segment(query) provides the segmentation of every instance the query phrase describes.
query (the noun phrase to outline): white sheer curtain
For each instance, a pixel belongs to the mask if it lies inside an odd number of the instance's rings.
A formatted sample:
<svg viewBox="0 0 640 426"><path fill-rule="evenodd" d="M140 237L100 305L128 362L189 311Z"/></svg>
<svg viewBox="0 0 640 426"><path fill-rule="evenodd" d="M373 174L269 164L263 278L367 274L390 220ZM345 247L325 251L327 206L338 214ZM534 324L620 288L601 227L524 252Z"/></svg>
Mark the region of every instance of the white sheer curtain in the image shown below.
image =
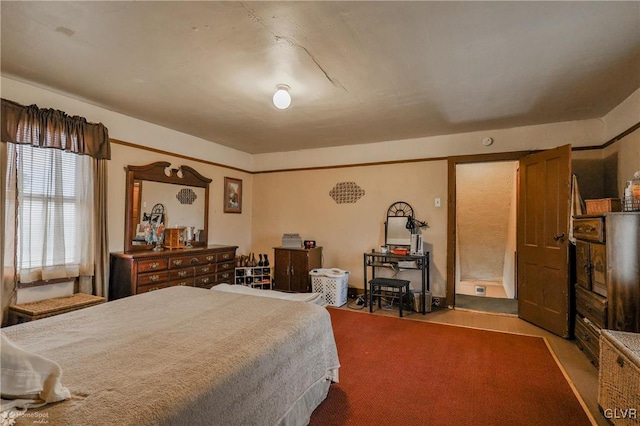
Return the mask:
<svg viewBox="0 0 640 426"><path fill-rule="evenodd" d="M15 209L17 219L17 230L14 241L16 277L19 282L30 282L49 279L89 276L94 275L94 249L95 233L93 207L94 199L93 195L94 187L93 159L89 156L70 153L58 149L33 147L8 143L7 210ZM8 260L5 255L5 267Z"/></svg>

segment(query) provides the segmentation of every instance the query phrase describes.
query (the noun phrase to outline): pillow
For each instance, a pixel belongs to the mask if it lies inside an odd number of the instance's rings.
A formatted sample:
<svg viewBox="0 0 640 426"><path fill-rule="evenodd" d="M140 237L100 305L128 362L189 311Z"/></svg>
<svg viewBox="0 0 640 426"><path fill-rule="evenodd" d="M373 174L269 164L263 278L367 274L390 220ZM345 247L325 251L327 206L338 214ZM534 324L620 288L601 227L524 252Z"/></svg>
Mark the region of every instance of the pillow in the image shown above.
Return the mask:
<svg viewBox="0 0 640 426"><path fill-rule="evenodd" d="M29 352L21 348L8 339L3 332L1 336L1 344L0 348L1 356L0 366L1 374L0 386L1 400L1 406L0 411L4 412L9 409L17 407L22 408L34 408L69 398L70 394L69 390L60 383L62 372L60 365L56 362L34 353Z"/></svg>

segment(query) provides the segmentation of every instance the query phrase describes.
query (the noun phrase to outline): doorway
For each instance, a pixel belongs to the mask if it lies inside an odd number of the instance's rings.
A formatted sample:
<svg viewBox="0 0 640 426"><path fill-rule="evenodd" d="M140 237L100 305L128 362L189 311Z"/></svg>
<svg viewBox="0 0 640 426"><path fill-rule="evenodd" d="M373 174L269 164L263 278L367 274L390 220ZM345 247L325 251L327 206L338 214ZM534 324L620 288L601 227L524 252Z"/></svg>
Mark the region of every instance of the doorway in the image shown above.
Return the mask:
<svg viewBox="0 0 640 426"><path fill-rule="evenodd" d="M469 295L457 292L462 290L458 283L465 280L466 276L480 276L477 271L464 272L465 263L474 259L459 251L459 244L465 244L464 225L461 230L461 241L459 240L458 217L458 193L461 184L458 180L458 172L469 176L470 183L467 187L476 188L472 195L482 202L493 197L491 185L483 185L483 182L495 181L495 177L489 177L491 165L501 165L509 171L513 185L503 190L500 196L505 205L510 204L509 209L514 208L515 213L500 213L505 218L501 225L505 230L514 225L513 233L516 234L517 226L517 196L518 184L517 173L520 159L529 154L529 152L514 152L448 157L448 198L447 287L446 303L449 308L462 308L501 313L505 310L512 314L518 313L517 302L517 273L508 273L506 279L509 290L504 289L505 265L512 265L515 270L517 239L508 258L505 254L507 250L506 236L501 250L493 249L494 258L491 262L503 265L500 273L484 273L481 279L496 278L496 282L479 284L486 285L484 296L475 295L476 290L475 283L470 283L473 294ZM488 227L482 217L495 216L496 201L482 212L473 206L474 201L471 199L465 203L472 205L468 209L476 219L472 226L478 228ZM482 238L477 238L469 243L482 248L483 242ZM489 305L479 309L472 305L467 306L468 298L475 304ZM506 218L515 216L515 224L509 225ZM508 308L499 307L504 300L509 304ZM516 189L515 200L511 202L514 188ZM460 166L470 165L469 170ZM482 165L488 165L488 169L483 169ZM497 295L496 290L501 297L491 297ZM500 250L500 255L494 255ZM502 230L502 235L507 235Z"/></svg>
<svg viewBox="0 0 640 426"><path fill-rule="evenodd" d="M516 284L516 267L517 179L518 161L486 161L482 162L457 164L455 172L456 176L456 247L455 306L458 308L517 315Z"/></svg>

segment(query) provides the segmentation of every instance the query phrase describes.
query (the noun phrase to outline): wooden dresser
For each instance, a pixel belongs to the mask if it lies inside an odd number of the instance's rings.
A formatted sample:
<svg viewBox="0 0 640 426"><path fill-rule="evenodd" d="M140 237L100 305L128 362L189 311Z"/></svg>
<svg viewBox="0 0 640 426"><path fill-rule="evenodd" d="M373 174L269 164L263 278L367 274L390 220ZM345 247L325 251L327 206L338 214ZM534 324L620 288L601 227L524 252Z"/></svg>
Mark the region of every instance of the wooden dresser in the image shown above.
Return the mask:
<svg viewBox="0 0 640 426"><path fill-rule="evenodd" d="M640 333L640 212L626 212L624 213L607 213L603 215L588 215L574 217L573 231L576 238L576 274L575 292L576 296L575 339L578 346L597 367L600 354L599 340L602 329Z"/></svg>
<svg viewBox="0 0 640 426"><path fill-rule="evenodd" d="M127 253L119 252L110 254L110 276L109 301L171 286L183 285L210 288L215 284L224 283L233 284L234 280L235 256L236 246L210 245L208 247L190 248L171 250L167 249L160 251L142 251Z"/></svg>

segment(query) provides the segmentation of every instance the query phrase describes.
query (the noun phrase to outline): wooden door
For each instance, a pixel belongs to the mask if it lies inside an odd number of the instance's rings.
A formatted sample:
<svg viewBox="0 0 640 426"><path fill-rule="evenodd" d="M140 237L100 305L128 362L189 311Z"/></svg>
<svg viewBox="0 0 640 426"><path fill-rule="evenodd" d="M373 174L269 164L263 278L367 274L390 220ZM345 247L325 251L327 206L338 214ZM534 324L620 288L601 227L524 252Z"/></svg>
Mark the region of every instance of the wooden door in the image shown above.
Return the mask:
<svg viewBox="0 0 640 426"><path fill-rule="evenodd" d="M570 337L570 293L568 251L568 239L571 171L570 166L571 147L568 145L528 156L520 161L518 212L519 217L518 230L518 311L521 318L565 338Z"/></svg>
<svg viewBox="0 0 640 426"><path fill-rule="evenodd" d="M309 261L309 253L305 250L296 250L291 252L291 275L290 290L294 292L310 292Z"/></svg>
<svg viewBox="0 0 640 426"><path fill-rule="evenodd" d="M576 240L576 279L577 283L588 290L591 290L591 279L590 258L589 254L590 248L588 242L581 240Z"/></svg>
<svg viewBox="0 0 640 426"><path fill-rule="evenodd" d="M273 290L290 291L290 251L288 250L275 249L274 268L274 279Z"/></svg>
<svg viewBox="0 0 640 426"><path fill-rule="evenodd" d="M592 285L592 290L601 295L607 297L606 265L606 248L605 244L597 243L590 243L590 258Z"/></svg>

